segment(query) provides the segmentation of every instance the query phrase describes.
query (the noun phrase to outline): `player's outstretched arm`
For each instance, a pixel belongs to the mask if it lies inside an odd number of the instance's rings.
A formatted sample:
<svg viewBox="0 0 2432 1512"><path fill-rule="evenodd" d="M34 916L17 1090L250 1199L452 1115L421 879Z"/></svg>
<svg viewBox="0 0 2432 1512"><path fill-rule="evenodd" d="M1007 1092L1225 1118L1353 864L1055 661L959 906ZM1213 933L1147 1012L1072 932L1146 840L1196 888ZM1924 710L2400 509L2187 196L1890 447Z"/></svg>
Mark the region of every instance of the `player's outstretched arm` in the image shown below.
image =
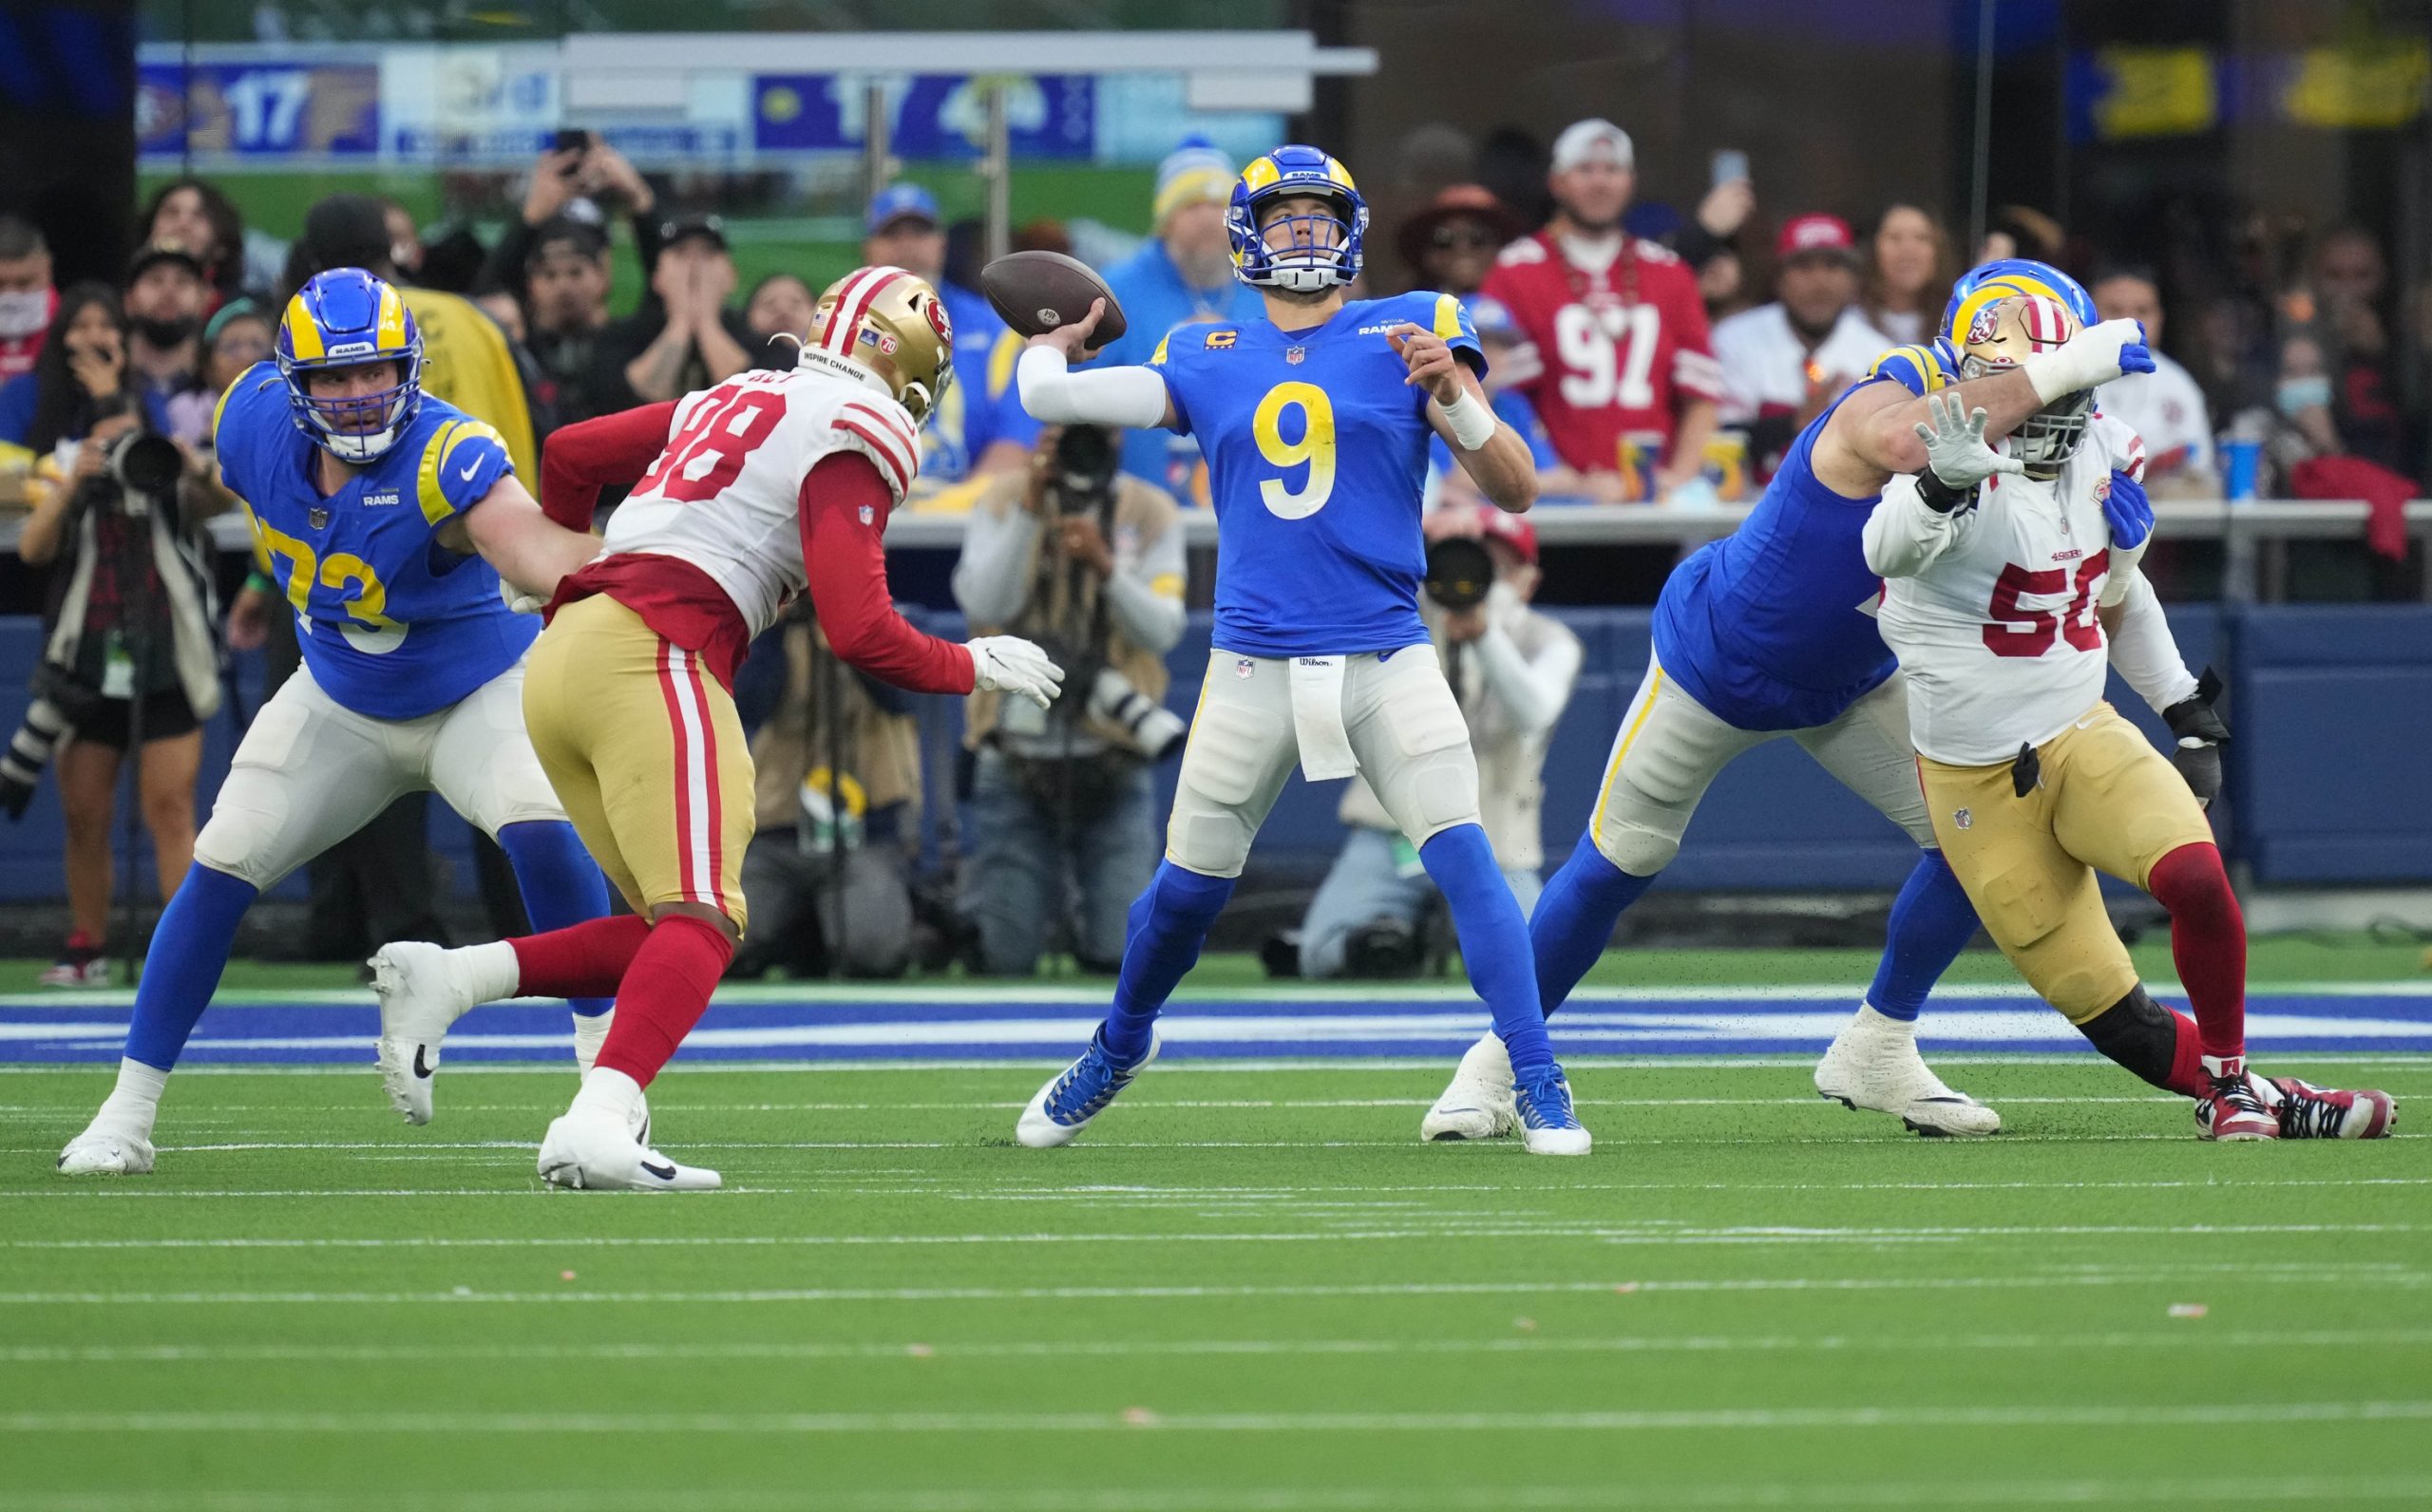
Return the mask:
<svg viewBox="0 0 2432 1512"><path fill-rule="evenodd" d="M550 435L542 455L540 503L549 518L570 530L590 531L600 492L607 486L630 487L646 474L669 441L678 402L669 401L605 415L562 427Z"/></svg>
<svg viewBox="0 0 2432 1512"><path fill-rule="evenodd" d="M1495 415L1477 377L1458 361L1446 339L1409 323L1389 334L1389 341L1410 369L1405 385L1424 387L1429 394L1428 419L1482 493L1499 508L1511 513L1526 512L1534 502L1539 489L1533 456L1526 441Z"/></svg>
<svg viewBox="0 0 2432 1512"><path fill-rule="evenodd" d="M1963 388L1924 397L1931 424L1919 423L1914 431L1928 462L1917 474L1896 476L1887 482L1861 535L1869 568L1886 577L1910 576L1927 571L1957 538L1957 521L1984 481L2000 473L2022 474L2024 463L1995 451L1985 440L1989 416L1984 408L1966 409Z"/></svg>
<svg viewBox="0 0 2432 1512"><path fill-rule="evenodd" d="M2141 323L2121 318L2088 327L2053 350L2040 353L2015 368L1958 385L1955 389L1966 410L1986 410L1988 435L2001 438L2043 406L2069 393L2092 388L2127 373L2154 370ZM1879 491L1894 474L1916 472L1927 464L1926 450L1916 429L1932 422L1925 395L1912 395L1894 383L1869 384L1843 401L1815 442L1813 454L1816 479L1843 497L1861 499Z"/></svg>
<svg viewBox="0 0 2432 1512"><path fill-rule="evenodd" d="M468 547L488 561L522 595L546 601L554 596L562 577L591 561L600 552L600 539L585 531L570 529L550 519L512 475L501 477L482 500L439 532L442 544L460 551ZM451 539L461 529L463 541Z"/></svg>
<svg viewBox="0 0 2432 1512"><path fill-rule="evenodd" d="M1149 368L1125 366L1074 373L1068 368L1084 353L1105 310L1105 300L1096 299L1084 318L1028 340L1015 370L1022 406L1031 416L1046 424L1092 424L1134 428L1173 428L1179 422L1164 379Z"/></svg>

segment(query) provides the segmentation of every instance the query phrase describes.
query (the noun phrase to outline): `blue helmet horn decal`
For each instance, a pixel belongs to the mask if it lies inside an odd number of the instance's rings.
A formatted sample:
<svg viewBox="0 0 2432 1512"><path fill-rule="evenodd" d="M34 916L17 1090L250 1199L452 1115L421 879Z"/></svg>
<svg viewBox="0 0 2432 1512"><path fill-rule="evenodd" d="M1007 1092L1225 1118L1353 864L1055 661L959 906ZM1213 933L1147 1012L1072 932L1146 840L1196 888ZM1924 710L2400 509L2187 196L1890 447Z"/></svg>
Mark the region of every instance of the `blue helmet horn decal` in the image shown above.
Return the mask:
<svg viewBox="0 0 2432 1512"><path fill-rule="evenodd" d="M421 407L424 343L417 324L397 289L363 269L344 267L311 278L291 299L280 320L273 355L287 388L294 423L315 444L352 465L364 465L386 454L403 436ZM380 362L394 362L398 381L384 389L342 397L315 397L310 390L310 375Z"/></svg>
<svg viewBox="0 0 2432 1512"><path fill-rule="evenodd" d="M1310 293L1351 283L1361 272L1369 211L1345 167L1329 155L1314 147L1289 143L1251 161L1234 186L1227 213L1227 230L1237 276L1250 285ZM1282 199L1309 197L1324 201L1332 213L1305 212L1271 217L1266 213Z"/></svg>

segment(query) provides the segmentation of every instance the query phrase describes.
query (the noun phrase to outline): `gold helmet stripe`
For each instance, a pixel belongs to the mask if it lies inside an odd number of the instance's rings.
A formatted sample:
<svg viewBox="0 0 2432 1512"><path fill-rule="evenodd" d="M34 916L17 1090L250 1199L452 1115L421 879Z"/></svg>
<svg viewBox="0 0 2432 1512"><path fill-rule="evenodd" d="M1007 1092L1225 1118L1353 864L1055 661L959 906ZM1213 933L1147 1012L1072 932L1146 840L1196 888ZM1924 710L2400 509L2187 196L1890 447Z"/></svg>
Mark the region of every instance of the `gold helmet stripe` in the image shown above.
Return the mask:
<svg viewBox="0 0 2432 1512"><path fill-rule="evenodd" d="M823 348L840 356L851 356L855 333L877 295L896 280L909 275L904 270L887 265L864 270L851 278L840 293L822 341Z"/></svg>

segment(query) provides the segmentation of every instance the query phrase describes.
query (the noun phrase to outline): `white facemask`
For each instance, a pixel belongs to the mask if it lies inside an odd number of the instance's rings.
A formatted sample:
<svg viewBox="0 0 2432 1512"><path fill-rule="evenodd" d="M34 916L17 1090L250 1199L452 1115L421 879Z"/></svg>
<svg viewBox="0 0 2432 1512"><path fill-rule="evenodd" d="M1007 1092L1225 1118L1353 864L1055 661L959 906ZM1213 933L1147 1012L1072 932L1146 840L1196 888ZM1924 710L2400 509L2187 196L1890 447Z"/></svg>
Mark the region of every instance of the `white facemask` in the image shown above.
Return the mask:
<svg viewBox="0 0 2432 1512"><path fill-rule="evenodd" d="M45 329L52 315L55 293L48 289L0 293L0 339L18 339L34 334Z"/></svg>

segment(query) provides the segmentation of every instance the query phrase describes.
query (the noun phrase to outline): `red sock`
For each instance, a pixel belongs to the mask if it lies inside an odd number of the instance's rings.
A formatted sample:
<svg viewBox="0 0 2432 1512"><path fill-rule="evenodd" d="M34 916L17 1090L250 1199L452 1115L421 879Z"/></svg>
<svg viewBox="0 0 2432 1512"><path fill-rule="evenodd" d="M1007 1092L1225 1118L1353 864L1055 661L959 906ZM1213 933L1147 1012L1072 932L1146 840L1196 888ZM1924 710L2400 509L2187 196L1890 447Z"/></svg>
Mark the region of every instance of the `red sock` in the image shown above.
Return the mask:
<svg viewBox="0 0 2432 1512"><path fill-rule="evenodd" d="M651 928L618 989L615 1020L595 1064L621 1071L646 1087L672 1056L705 1011L712 992L733 955L734 946L716 926L693 916L677 914L665 917Z"/></svg>
<svg viewBox="0 0 2432 1512"><path fill-rule="evenodd" d="M2147 889L2170 912L2174 961L2194 1014L2204 1055L2224 1059L2242 1055L2247 942L2240 907L2223 869L2216 846L2195 842L2172 851L2152 868Z"/></svg>
<svg viewBox="0 0 2432 1512"><path fill-rule="evenodd" d="M2166 1087L2199 1101L2213 1095L2212 1084L2202 1066L2203 1049L2196 1023L2186 1015L2164 1009L2170 1015L2176 1033L2174 1053Z"/></svg>
<svg viewBox="0 0 2432 1512"><path fill-rule="evenodd" d="M604 917L546 933L509 940L516 954L519 971L518 992L522 995L560 997L600 997L614 995L651 931L647 921L633 915Z"/></svg>

